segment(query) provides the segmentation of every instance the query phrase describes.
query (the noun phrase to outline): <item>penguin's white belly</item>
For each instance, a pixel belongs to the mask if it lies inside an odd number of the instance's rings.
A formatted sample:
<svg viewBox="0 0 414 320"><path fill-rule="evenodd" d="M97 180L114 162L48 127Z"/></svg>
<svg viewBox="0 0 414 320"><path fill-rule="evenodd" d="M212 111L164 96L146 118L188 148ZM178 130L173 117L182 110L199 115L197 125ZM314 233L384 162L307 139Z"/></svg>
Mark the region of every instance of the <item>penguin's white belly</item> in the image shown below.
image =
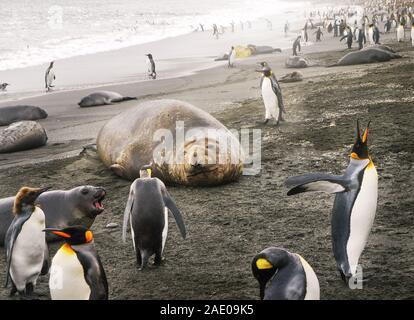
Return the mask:
<svg viewBox="0 0 414 320"><path fill-rule="evenodd" d="M412 46L414 46L414 28L412 28L411 33L411 38Z"/></svg>
<svg viewBox="0 0 414 320"><path fill-rule="evenodd" d="M373 36L373 30L369 30L368 33L369 40L372 45L374 43Z"/></svg>
<svg viewBox="0 0 414 320"><path fill-rule="evenodd" d="M355 275L359 258L365 246L372 226L374 221L377 206L378 186L378 179L377 172L374 165L368 165L364 172L363 179L360 190L354 203L351 214L350 223L350 233L347 245L347 249L348 261L351 269L352 275Z"/></svg>
<svg viewBox="0 0 414 320"><path fill-rule="evenodd" d="M319 300L320 298L320 291L319 282L315 273L311 266L308 264L306 260L299 255L298 254L299 257L305 272L306 278L306 294L304 300Z"/></svg>
<svg viewBox="0 0 414 320"><path fill-rule="evenodd" d="M152 65L150 60L148 58L147 60L147 68L149 73L153 72L152 71Z"/></svg>
<svg viewBox="0 0 414 320"><path fill-rule="evenodd" d="M85 279L83 267L79 261L75 252L71 252L67 249L61 248L56 254L52 262L50 273L49 286L52 300L89 300L91 290Z"/></svg>
<svg viewBox="0 0 414 320"><path fill-rule="evenodd" d="M164 249L168 233L168 217L169 209L166 207L165 206L164 213L164 226L162 234L162 250L161 254L164 250Z"/></svg>
<svg viewBox="0 0 414 320"><path fill-rule="evenodd" d="M397 35L398 41L402 40L404 37L404 28L400 27L399 27L397 31Z"/></svg>
<svg viewBox="0 0 414 320"><path fill-rule="evenodd" d="M19 291L24 290L27 283L31 283L35 284L43 265L46 242L44 232L41 230L45 229L45 217L43 212L40 208L36 207L30 218L24 223L20 232L14 244L10 269L10 274L13 281Z"/></svg>
<svg viewBox="0 0 414 320"><path fill-rule="evenodd" d="M266 119L273 117L277 120L278 120L278 116L277 97L272 88L272 84L270 79L266 77L264 77L262 85L262 96L265 107L266 113Z"/></svg>
<svg viewBox="0 0 414 320"><path fill-rule="evenodd" d="M236 56L234 51L232 51L230 55L229 61L231 65L232 64L233 64L235 60Z"/></svg>
<svg viewBox="0 0 414 320"><path fill-rule="evenodd" d="M50 86L54 80L55 76L53 71L50 71L47 75L46 80L48 85Z"/></svg>

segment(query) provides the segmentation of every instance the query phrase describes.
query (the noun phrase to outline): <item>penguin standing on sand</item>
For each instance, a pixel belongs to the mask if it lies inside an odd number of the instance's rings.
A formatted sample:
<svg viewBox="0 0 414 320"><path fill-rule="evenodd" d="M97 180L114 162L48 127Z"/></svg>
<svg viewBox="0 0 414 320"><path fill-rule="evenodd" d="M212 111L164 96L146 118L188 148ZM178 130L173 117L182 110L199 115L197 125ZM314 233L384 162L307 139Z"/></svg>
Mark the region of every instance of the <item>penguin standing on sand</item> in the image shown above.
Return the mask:
<svg viewBox="0 0 414 320"><path fill-rule="evenodd" d="M275 119L277 126L279 123L279 121L283 121L282 113L285 111L281 89L277 80L268 64L263 61L261 64L263 68L256 71L262 73L260 85L263 100L265 107L265 119L263 123L266 124L271 118Z"/></svg>
<svg viewBox="0 0 414 320"><path fill-rule="evenodd" d="M403 23L399 23L401 24L398 26L396 33L397 31L397 40L398 42L402 42L404 39L404 27Z"/></svg>
<svg viewBox="0 0 414 320"><path fill-rule="evenodd" d="M414 48L414 22L412 23L411 34L411 39L412 45Z"/></svg>
<svg viewBox="0 0 414 320"><path fill-rule="evenodd" d="M156 79L157 76L155 66L155 62L154 62L152 54L146 54L147 58L147 63L148 77L151 79Z"/></svg>
<svg viewBox="0 0 414 320"><path fill-rule="evenodd" d="M46 71L45 76L45 85L46 91L49 91L54 87L53 82L56 78L56 77L53 70L52 70L54 65L54 61L52 61Z"/></svg>
<svg viewBox="0 0 414 320"><path fill-rule="evenodd" d="M52 300L108 300L108 284L103 266L93 244L93 233L84 226L72 226L62 229L48 228L43 230L58 236L66 242L57 252L52 260L49 283L50 291Z"/></svg>
<svg viewBox="0 0 414 320"><path fill-rule="evenodd" d="M353 147L351 155L350 163L343 176L338 176L320 173L308 174L287 179L286 184L290 189L287 195L293 195L304 192L315 191L320 191L336 194L332 212L331 225L333 250L338 269L344 282L349 283L349 280L357 275L358 263L361 254L366 244L376 214L378 190L378 175L374 164L368 152L367 140L369 123L361 138L359 127L359 123L357 121L357 139Z"/></svg>
<svg viewBox="0 0 414 320"><path fill-rule="evenodd" d="M186 229L181 214L172 198L170 196L164 184L160 179L151 177L151 166L144 166L140 171L140 177L131 184L129 196L124 214L122 236L124 243L126 240L126 234L129 218L133 243L136 255L137 263L141 270L147 266L149 258L155 254L154 265L160 265L162 261L162 256L167 237L168 229L168 212L172 212L182 236L185 240L186 234Z"/></svg>
<svg viewBox="0 0 414 320"><path fill-rule="evenodd" d="M370 24L368 30L368 40L371 45L374 45L375 44L374 39L374 25L372 24Z"/></svg>
<svg viewBox="0 0 414 320"><path fill-rule="evenodd" d="M229 68L233 68L234 66L234 62L236 58L236 52L234 47L232 46L230 51L228 55L228 66Z"/></svg>
<svg viewBox="0 0 414 320"><path fill-rule="evenodd" d="M1 83L0 86L0 91L6 91L6 89L9 84L7 83Z"/></svg>
<svg viewBox="0 0 414 320"><path fill-rule="evenodd" d="M255 256L252 262L252 270L254 277L258 280L260 287L260 300L320 300L320 290L318 278L312 268L305 259L298 254L289 252L283 249L274 247L269 247L264 250Z"/></svg>
<svg viewBox="0 0 414 320"><path fill-rule="evenodd" d="M44 233L42 232L45 227L45 215L41 208L34 204L39 195L50 188L39 189L24 187L20 189L15 198L13 209L14 218L5 236L5 242L7 262L6 287L11 279L12 287L10 296L14 295L17 291L20 295L25 295L29 296L33 293L38 277L48 272L48 249Z"/></svg>

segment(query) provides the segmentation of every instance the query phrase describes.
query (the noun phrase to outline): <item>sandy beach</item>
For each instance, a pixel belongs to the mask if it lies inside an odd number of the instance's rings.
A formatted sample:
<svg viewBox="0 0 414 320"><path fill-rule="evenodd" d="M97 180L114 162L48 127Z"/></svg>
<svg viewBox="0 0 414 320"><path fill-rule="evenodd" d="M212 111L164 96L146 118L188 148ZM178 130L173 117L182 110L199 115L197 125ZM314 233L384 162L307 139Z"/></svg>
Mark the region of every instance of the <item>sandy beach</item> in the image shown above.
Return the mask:
<svg viewBox="0 0 414 320"><path fill-rule="evenodd" d="M89 55L61 61L56 73L65 80L59 84L64 90L16 101L0 101L0 106L23 104L40 106L48 112L48 118L39 121L46 130L49 138L46 147L14 153L0 155L0 198L14 195L22 185L44 186L49 185L56 189L67 189L80 185L104 186L108 193L103 214L98 216L92 228L95 235L95 244L107 273L110 299L258 299L259 287L251 272L251 260L255 254L269 246L284 247L303 256L311 264L319 278L322 299L414 299L414 222L413 171L414 49L408 41L396 43L394 34L382 35L381 41L396 50L404 57L390 62L326 68L348 52L345 44L327 33L322 42L303 47L301 54L311 62L311 67L299 71L305 76L302 82L281 84L287 112L281 127L260 125L265 111L259 89L259 76L255 71L258 62L268 61L278 78L292 70L285 67L285 59L291 55L291 50L237 60L234 68L228 69L225 62L214 62L212 58L236 42L245 46L247 40L230 36L214 45L202 37L211 37L210 33L196 33L162 41L172 49L158 56L162 77L155 81L143 81L142 66L130 66L135 57L157 49L157 43L97 54L92 58L103 63L91 64L82 78L72 70L88 64ZM131 242L123 244L121 240L122 217L130 183L117 177L105 168L94 151L84 147L95 143L97 134L104 123L119 113L134 107L137 101L99 107L80 109L77 104L82 97L105 84L104 89L138 97L138 102L162 98L171 98L186 101L210 113L230 129L262 129L262 167L259 175L243 176L238 182L214 188L169 187L169 191L182 211L188 230L188 239L182 240L174 221L170 217L170 231L165 250L166 262L160 267L138 272ZM379 174L379 199L376 219L360 262L368 279L361 290L351 290L344 285L339 276L332 253L330 219L333 196L317 193L288 198L284 184L287 177L313 171L339 174L345 170L354 139L356 118L365 124L371 119L370 150ZM11 80L43 73L44 65L10 72ZM50 299L47 277L41 277L36 288L37 299ZM182 48L174 49L177 42L184 43L198 42L199 46L191 46L190 60L181 61ZM255 45L271 45L271 33L255 39ZM26 92L36 92L31 78L24 85ZM0 270L5 270L4 248L0 248ZM0 299L8 299L9 290L1 287ZM104 228L110 222L118 223L120 227L113 229ZM51 244L52 256L61 244ZM113 62L108 70L102 67L109 59ZM5 273L0 271L0 283L5 281ZM292 31L287 42L296 36ZM184 74L176 76L180 68Z"/></svg>

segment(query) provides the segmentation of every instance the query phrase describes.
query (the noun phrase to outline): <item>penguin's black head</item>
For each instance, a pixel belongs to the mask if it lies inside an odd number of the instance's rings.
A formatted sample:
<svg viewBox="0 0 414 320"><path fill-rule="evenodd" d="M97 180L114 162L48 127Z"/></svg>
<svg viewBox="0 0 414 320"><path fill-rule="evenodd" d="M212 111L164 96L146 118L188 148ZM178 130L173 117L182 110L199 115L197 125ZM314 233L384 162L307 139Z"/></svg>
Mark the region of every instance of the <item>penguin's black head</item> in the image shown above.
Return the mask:
<svg viewBox="0 0 414 320"><path fill-rule="evenodd" d="M265 289L268 282L278 271L281 268L288 264L289 253L283 249L274 247L270 247L265 249L254 257L252 263L252 272L254 276L258 281L260 286L260 297L263 301Z"/></svg>
<svg viewBox="0 0 414 320"><path fill-rule="evenodd" d="M79 245L91 242L93 239L93 235L91 231L87 228L78 224L77 226L72 226L61 229L53 228L47 228L42 231L49 232L54 234L58 236L64 240L64 241L70 245Z"/></svg>
<svg viewBox="0 0 414 320"><path fill-rule="evenodd" d="M368 124L361 138L361 134L359 126L359 122L357 119L357 139L352 149L351 156L351 158L357 160L361 160L368 159L369 157L367 141L368 135L369 126L370 122Z"/></svg>
<svg viewBox="0 0 414 320"><path fill-rule="evenodd" d="M31 205L33 206L37 198L44 192L50 189L49 187L43 188L38 188L22 187L17 194L15 198L13 209L13 213L16 214L20 214L22 210L23 206Z"/></svg>
<svg viewBox="0 0 414 320"><path fill-rule="evenodd" d="M264 61L262 62L257 63L263 68L269 65L268 64L268 63Z"/></svg>
<svg viewBox="0 0 414 320"><path fill-rule="evenodd" d="M270 77L272 74L272 69L267 65L265 66L260 70L257 70L257 72L259 72L263 74L263 76L268 77Z"/></svg>
<svg viewBox="0 0 414 320"><path fill-rule="evenodd" d="M140 168L140 178L151 178L152 174L152 166L151 164L149 165L145 165Z"/></svg>
<svg viewBox="0 0 414 320"><path fill-rule="evenodd" d="M152 54L146 54L146 55L149 59L153 59Z"/></svg>

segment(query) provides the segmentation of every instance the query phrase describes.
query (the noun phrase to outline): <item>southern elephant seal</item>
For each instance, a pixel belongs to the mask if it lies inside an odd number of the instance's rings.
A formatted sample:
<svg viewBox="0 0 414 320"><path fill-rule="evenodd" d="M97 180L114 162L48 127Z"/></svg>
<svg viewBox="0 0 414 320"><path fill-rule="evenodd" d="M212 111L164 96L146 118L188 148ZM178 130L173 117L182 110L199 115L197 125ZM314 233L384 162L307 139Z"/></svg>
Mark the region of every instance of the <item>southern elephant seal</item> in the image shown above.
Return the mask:
<svg viewBox="0 0 414 320"><path fill-rule="evenodd" d="M118 93L110 91L98 91L90 94L82 99L78 104L81 107L88 107L105 105L109 105L117 102L121 102L131 100L135 100L138 98L134 97L125 97L121 95Z"/></svg>
<svg viewBox="0 0 414 320"><path fill-rule="evenodd" d="M37 106L23 105L19 105L15 106L0 107L0 126L5 126L10 124L14 122L26 120L37 120L47 118L48 115L46 111Z"/></svg>
<svg viewBox="0 0 414 320"><path fill-rule="evenodd" d="M45 145L48 139L45 129L41 125L36 122L32 121L23 121L19 122L15 122L0 132L0 153L8 153L25 150L36 148Z"/></svg>
<svg viewBox="0 0 414 320"><path fill-rule="evenodd" d="M287 83L294 82L302 81L303 79L303 74L297 71L293 71L295 72L289 73L279 78L279 82L283 82Z"/></svg>
<svg viewBox="0 0 414 320"><path fill-rule="evenodd" d="M152 163L153 175L166 183L196 186L210 186L223 184L237 180L242 173L244 155L238 140L225 126L209 114L185 102L174 100L157 100L141 103L111 119L103 126L98 135L97 142L98 153L104 164L109 167L118 175L129 180L133 180L139 177L139 171L142 166Z"/></svg>
<svg viewBox="0 0 414 320"><path fill-rule="evenodd" d="M364 64L389 61L392 59L401 58L402 56L398 54L378 48L374 47L370 47L365 49L358 51L351 52L347 54L339 60L336 64L330 65L327 67L338 66L355 65L360 64Z"/></svg>
<svg viewBox="0 0 414 320"><path fill-rule="evenodd" d="M100 187L88 186L80 186L69 190L60 190L48 191L41 194L36 201L42 209L46 218L46 227L53 228L62 228L71 225L83 225L88 228L92 225L97 215L101 214L104 210L102 202L105 197L106 193L104 189ZM0 246L4 246L4 238L8 228L13 219L12 210L15 196L0 199ZM49 235L48 241L53 240L53 235Z"/></svg>
<svg viewBox="0 0 414 320"><path fill-rule="evenodd" d="M305 68L309 66L309 63L305 58L297 56L292 56L288 57L285 63L286 67L291 68Z"/></svg>

